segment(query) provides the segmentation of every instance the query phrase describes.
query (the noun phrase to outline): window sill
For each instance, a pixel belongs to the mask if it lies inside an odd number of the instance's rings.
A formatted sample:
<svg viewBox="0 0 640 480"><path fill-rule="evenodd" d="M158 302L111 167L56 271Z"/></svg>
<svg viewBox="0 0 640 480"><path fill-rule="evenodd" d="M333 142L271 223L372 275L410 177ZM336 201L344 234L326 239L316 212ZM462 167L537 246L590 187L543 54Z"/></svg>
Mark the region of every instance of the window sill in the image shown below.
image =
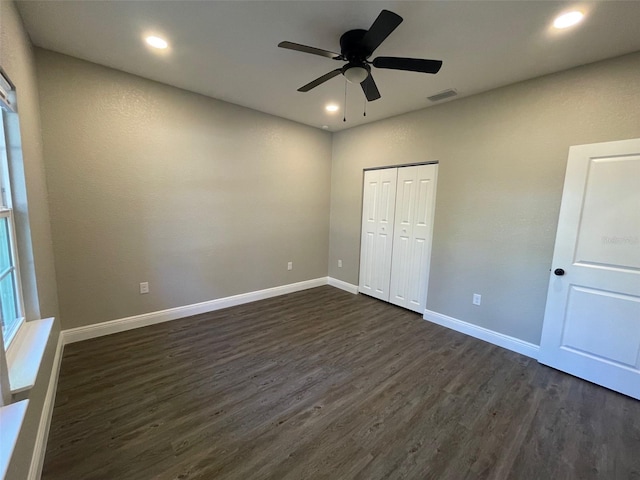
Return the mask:
<svg viewBox="0 0 640 480"><path fill-rule="evenodd" d="M34 386L36 379L44 353L52 328L54 321L53 317L45 319L25 322L18 331L7 351L7 364L8 368L10 389L12 396L28 391Z"/></svg>
<svg viewBox="0 0 640 480"><path fill-rule="evenodd" d="M15 447L29 401L25 400L6 406L0 408L0 429L2 432L2 442L0 442L0 478L4 479L13 451Z"/></svg>

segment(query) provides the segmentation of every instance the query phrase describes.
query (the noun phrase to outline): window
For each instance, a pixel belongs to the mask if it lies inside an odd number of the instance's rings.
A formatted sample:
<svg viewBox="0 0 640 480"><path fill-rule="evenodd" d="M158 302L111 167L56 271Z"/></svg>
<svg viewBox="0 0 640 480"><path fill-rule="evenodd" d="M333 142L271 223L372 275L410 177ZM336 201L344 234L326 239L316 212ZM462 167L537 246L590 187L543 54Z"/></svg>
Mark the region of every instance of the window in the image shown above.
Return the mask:
<svg viewBox="0 0 640 480"><path fill-rule="evenodd" d="M24 320L24 310L19 273L14 220L14 215L10 182L10 172L11 138L7 133L10 115L17 115L14 106L15 93L12 85L0 70L0 112L2 116L0 123L0 320L5 349L9 345Z"/></svg>

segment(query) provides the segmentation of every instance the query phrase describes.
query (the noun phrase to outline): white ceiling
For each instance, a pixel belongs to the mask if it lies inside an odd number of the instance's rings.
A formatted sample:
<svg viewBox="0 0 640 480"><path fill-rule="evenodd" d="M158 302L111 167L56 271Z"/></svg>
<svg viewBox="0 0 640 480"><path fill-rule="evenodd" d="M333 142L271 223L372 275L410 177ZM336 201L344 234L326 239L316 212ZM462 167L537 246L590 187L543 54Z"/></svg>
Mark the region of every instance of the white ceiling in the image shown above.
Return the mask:
<svg viewBox="0 0 640 480"><path fill-rule="evenodd" d="M334 131L431 106L426 97L452 87L458 89L459 98L489 89L611 57L640 50L640 1L573 2L559 1L416 1L410 2L348 1L26 1L17 3L26 27L35 45L316 127L327 125ZM330 59L278 48L277 44L284 40L339 52L339 35L353 28L368 29L383 7L401 15L405 20L371 56L395 56L440 59L445 63L437 75L375 69L373 74L383 98L367 104L367 117L363 117L364 96L359 86L348 85L347 123L342 122L345 81L341 75L305 94L295 89L343 64ZM578 7L588 13L582 25L567 31L554 31L549 27L556 14ZM165 52L152 51L141 42L144 34L155 33L167 38L171 47ZM323 108L329 101L341 105L341 111L330 115Z"/></svg>

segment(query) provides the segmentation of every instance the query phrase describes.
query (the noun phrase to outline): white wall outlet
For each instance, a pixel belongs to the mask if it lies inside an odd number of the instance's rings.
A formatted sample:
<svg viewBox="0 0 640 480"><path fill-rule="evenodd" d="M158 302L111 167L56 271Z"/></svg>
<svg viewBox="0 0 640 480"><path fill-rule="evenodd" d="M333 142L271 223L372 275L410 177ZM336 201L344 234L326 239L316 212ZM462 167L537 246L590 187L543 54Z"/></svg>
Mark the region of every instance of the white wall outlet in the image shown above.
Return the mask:
<svg viewBox="0 0 640 480"><path fill-rule="evenodd" d="M293 268L293 262L288 262L287 266L287 270L292 270Z"/></svg>
<svg viewBox="0 0 640 480"><path fill-rule="evenodd" d="M340 258L338 261L338 267L341 268L342 268L343 264L342 266L342 261Z"/></svg>
<svg viewBox="0 0 640 480"><path fill-rule="evenodd" d="M481 305L481 295L479 294L475 294L474 292L473 297L473 304L478 306Z"/></svg>
<svg viewBox="0 0 640 480"><path fill-rule="evenodd" d="M141 282L139 286L140 292L140 294L145 294L149 293L149 283L147 282Z"/></svg>

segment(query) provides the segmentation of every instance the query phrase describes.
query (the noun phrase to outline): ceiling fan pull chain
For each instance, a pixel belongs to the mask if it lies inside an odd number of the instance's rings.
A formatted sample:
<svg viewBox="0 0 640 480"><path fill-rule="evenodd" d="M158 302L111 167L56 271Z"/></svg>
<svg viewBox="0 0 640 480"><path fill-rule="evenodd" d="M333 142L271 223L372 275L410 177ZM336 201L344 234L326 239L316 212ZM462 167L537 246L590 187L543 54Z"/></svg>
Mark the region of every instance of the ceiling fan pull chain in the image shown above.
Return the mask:
<svg viewBox="0 0 640 480"><path fill-rule="evenodd" d="M367 100L366 96L365 95L364 102L364 108L363 115L365 118L367 114L366 114Z"/></svg>
<svg viewBox="0 0 640 480"><path fill-rule="evenodd" d="M347 81L345 78L345 92L344 99L343 118L343 122L346 122L347 101Z"/></svg>

